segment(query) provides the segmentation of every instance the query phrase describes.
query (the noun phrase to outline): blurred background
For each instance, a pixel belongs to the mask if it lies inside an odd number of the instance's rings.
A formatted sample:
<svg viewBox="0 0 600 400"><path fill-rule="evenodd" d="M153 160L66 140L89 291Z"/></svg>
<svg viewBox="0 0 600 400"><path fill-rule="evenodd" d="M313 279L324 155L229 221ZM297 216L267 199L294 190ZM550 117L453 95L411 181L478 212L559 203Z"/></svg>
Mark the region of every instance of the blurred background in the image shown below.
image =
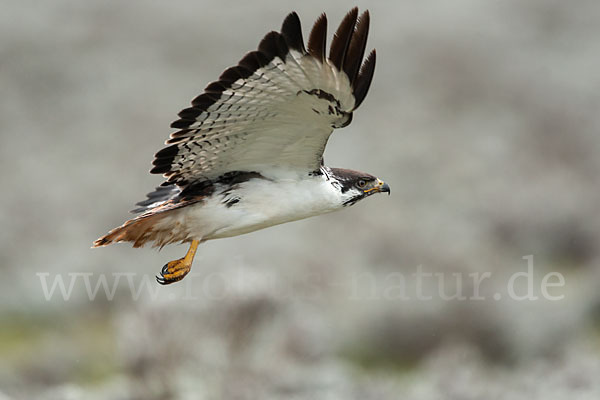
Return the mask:
<svg viewBox="0 0 600 400"><path fill-rule="evenodd" d="M162 180L148 173L154 152L161 148L177 112L225 69L255 47L266 32L278 28L289 11L298 11L306 34L320 12L328 13L330 36L352 4L343 1L289 3L278 1L231 2L174 0L169 2L56 0L46 2L1 0L0 37L1 226L0 235L0 399L600 399L600 156L600 4L594 0L478 1L355 1L372 12L369 48L378 48L378 64L370 93L348 128L335 132L326 151L327 165L365 170L389 182L393 196L375 196L347 210L201 246L191 276L175 286L159 287L153 279L164 263L185 254L186 246L170 246L161 251L118 245L90 251L92 241L129 217L128 210Z"/></svg>

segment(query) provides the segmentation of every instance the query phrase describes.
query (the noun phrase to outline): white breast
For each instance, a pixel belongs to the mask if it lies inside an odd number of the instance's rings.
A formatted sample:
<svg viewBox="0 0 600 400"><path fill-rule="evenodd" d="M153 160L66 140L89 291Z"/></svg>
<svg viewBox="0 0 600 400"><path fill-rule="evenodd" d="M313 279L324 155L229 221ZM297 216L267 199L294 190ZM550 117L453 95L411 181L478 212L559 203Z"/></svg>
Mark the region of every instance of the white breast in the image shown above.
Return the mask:
<svg viewBox="0 0 600 400"><path fill-rule="evenodd" d="M219 193L224 189L216 190L212 197L201 203L182 208L178 217L189 232L190 237L205 240L235 236L283 223L302 219L334 211L343 208L341 191L322 176L315 176L298 179L255 179L242 183L229 193L229 197L236 196L241 200L228 208L223 202L223 195Z"/></svg>

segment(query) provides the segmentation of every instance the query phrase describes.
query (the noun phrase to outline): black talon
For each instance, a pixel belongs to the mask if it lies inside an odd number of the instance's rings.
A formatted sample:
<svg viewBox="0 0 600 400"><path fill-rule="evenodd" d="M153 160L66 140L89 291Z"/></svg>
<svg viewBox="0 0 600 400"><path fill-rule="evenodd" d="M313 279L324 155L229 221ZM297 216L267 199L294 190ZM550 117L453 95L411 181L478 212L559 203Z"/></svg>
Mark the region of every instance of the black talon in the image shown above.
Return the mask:
<svg viewBox="0 0 600 400"><path fill-rule="evenodd" d="M168 279L163 276L157 276L159 275L155 276L157 282L162 285L168 285L172 283L177 282L183 278L175 279Z"/></svg>
<svg viewBox="0 0 600 400"><path fill-rule="evenodd" d="M166 279L162 276L157 276L159 275L155 276L157 282L162 285L167 285L171 283L172 282Z"/></svg>
<svg viewBox="0 0 600 400"><path fill-rule="evenodd" d="M161 275L163 275L167 273L168 273L168 264L169 263L165 264L161 270Z"/></svg>
<svg viewBox="0 0 600 400"><path fill-rule="evenodd" d="M166 278L165 275L170 275L169 266L169 262L162 267L160 274L155 277L158 283L162 285L166 285L180 281L188 273L186 272L185 274L171 278ZM180 260L175 260L178 261L182 261ZM189 269L188 267L188 271L189 273Z"/></svg>

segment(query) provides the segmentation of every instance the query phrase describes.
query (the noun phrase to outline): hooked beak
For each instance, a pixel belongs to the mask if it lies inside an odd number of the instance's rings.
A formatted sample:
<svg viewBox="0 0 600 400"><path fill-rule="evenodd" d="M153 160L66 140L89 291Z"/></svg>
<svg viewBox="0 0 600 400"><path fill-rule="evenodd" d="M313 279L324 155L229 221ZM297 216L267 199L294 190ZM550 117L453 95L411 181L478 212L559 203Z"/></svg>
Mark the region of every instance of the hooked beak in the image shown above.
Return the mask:
<svg viewBox="0 0 600 400"><path fill-rule="evenodd" d="M379 191L382 192L387 192L389 196L391 193L391 192L390 188L388 184L384 182L382 182L382 186L381 184Z"/></svg>
<svg viewBox="0 0 600 400"><path fill-rule="evenodd" d="M392 193L388 184L378 179L377 184L373 187L364 191L365 193L374 192L385 192L389 195Z"/></svg>

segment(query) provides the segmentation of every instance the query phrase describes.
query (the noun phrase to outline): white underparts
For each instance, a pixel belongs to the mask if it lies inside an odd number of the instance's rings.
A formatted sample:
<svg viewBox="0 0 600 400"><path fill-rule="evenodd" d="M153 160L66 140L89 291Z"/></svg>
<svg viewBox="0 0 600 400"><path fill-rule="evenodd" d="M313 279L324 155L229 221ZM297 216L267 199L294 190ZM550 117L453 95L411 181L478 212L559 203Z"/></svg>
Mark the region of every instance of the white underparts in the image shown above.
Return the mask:
<svg viewBox="0 0 600 400"><path fill-rule="evenodd" d="M236 185L233 189L225 186L217 186L213 194L204 201L173 211L159 222L162 228L182 230L177 236L185 236L189 239L209 240L240 235L283 223L302 219L338 210L342 208L348 194L342 193L340 187L334 184L323 175L307 176L298 179L268 179L256 178ZM226 204L233 198L238 199L232 204Z"/></svg>

